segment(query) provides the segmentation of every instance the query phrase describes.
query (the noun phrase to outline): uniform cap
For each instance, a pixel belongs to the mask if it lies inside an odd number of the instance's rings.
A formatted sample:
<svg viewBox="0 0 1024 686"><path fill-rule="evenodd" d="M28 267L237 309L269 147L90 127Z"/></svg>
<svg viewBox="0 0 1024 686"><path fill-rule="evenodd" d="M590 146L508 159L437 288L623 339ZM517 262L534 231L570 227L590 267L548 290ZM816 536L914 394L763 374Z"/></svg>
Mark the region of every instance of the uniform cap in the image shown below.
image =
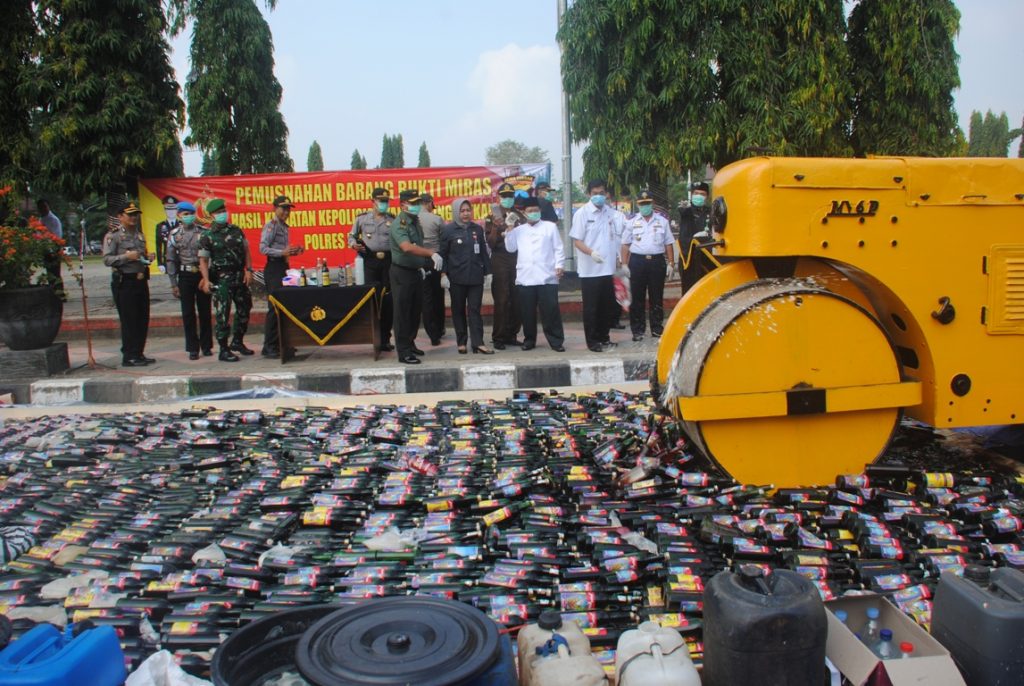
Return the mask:
<svg viewBox="0 0 1024 686"><path fill-rule="evenodd" d="M219 198L214 198L207 202L205 209L206 209L206 212L211 214L218 211L226 209L226 204L224 200Z"/></svg>
<svg viewBox="0 0 1024 686"><path fill-rule="evenodd" d="M189 212L196 213L196 208L194 204L190 202L186 201L181 201L177 203L177 212Z"/></svg>
<svg viewBox="0 0 1024 686"><path fill-rule="evenodd" d="M390 200L390 196L389 191L385 188L377 187L372 190L371 197L374 200Z"/></svg>
<svg viewBox="0 0 1024 686"><path fill-rule="evenodd" d="M162 203L166 209L176 209L179 201L176 197L171 195L167 195L162 198Z"/></svg>
<svg viewBox="0 0 1024 686"><path fill-rule="evenodd" d="M544 190L550 190L551 186L548 182L538 182L535 187L537 191Z"/></svg>
<svg viewBox="0 0 1024 686"><path fill-rule="evenodd" d="M524 208L539 207L540 205L539 199L535 197L527 197L522 203L522 207Z"/></svg>
<svg viewBox="0 0 1024 686"><path fill-rule="evenodd" d="M141 211L134 202L129 202L128 205L123 208L120 213L123 214L130 215L141 214Z"/></svg>
<svg viewBox="0 0 1024 686"><path fill-rule="evenodd" d="M654 196L649 190L645 189L638 194L637 199L637 204L646 204L654 202Z"/></svg>
<svg viewBox="0 0 1024 686"><path fill-rule="evenodd" d="M433 203L434 201L433 196L428 193L421 193L420 198L421 202L426 203Z"/></svg>
<svg viewBox="0 0 1024 686"><path fill-rule="evenodd" d="M289 208L294 207L294 204L287 196L281 195L275 198L273 202L273 207L277 208L280 207L285 207Z"/></svg>
<svg viewBox="0 0 1024 686"><path fill-rule="evenodd" d="M505 182L500 185L497 192L499 196L510 196L515 194L516 189L512 184Z"/></svg>
<svg viewBox="0 0 1024 686"><path fill-rule="evenodd" d="M692 186L692 191L696 192L697 191L702 191L709 194L709 185L705 182L695 182Z"/></svg>
<svg viewBox="0 0 1024 686"><path fill-rule="evenodd" d="M400 192L400 202L418 203L422 198L418 189L407 189Z"/></svg>

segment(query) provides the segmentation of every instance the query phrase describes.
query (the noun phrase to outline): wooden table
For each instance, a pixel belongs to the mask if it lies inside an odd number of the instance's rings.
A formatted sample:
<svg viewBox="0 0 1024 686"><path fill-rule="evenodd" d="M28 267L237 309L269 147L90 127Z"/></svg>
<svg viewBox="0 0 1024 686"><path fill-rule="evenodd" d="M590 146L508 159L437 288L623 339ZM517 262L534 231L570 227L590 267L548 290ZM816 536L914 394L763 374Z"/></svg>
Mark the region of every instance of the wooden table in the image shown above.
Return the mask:
<svg viewBox="0 0 1024 686"><path fill-rule="evenodd" d="M282 365L293 357L295 348L311 345L373 345L375 361L380 356L379 292L371 285L356 286L330 286L284 287L274 292L268 299L271 306L277 310L279 319L279 345Z"/></svg>

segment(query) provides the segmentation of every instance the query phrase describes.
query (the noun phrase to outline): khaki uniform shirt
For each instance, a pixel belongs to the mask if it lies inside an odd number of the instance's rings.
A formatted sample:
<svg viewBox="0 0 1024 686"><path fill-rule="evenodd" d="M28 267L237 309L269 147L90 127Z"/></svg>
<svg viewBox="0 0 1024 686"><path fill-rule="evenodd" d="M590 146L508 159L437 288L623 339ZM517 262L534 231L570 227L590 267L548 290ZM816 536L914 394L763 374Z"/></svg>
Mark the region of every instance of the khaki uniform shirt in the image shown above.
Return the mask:
<svg viewBox="0 0 1024 686"><path fill-rule="evenodd" d="M178 286L178 274L186 267L190 270L198 270L199 258L198 251L203 228L199 225L194 223L191 227L179 225L172 231L168 239L166 259L166 270L172 286Z"/></svg>
<svg viewBox="0 0 1024 686"><path fill-rule="evenodd" d="M145 239L141 231L130 232L123 227L108 232L105 236L102 251L104 264L123 274L135 274L148 271L148 265L144 264L141 259L129 260L124 254L130 250L137 250L142 258L147 255Z"/></svg>
<svg viewBox="0 0 1024 686"><path fill-rule="evenodd" d="M424 246L434 251L438 251L440 247L440 237L444 222L440 216L431 212L421 211L418 218L423 234Z"/></svg>
<svg viewBox="0 0 1024 686"><path fill-rule="evenodd" d="M355 248L356 244L361 241L371 253L385 253L391 251L390 234L390 227L395 218L392 214L380 215L374 212L368 212L357 216L349 236L349 247Z"/></svg>

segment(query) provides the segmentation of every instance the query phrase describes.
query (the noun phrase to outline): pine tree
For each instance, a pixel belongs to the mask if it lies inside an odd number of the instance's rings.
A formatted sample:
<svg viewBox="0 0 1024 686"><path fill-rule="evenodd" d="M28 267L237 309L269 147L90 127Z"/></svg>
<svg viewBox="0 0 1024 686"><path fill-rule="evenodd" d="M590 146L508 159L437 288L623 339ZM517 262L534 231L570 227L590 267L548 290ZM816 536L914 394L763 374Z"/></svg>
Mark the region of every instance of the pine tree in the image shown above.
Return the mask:
<svg viewBox="0 0 1024 686"><path fill-rule="evenodd" d="M968 146L967 155L973 157L982 156L981 149L982 139L985 124L981 112L973 109L970 118L968 136Z"/></svg>
<svg viewBox="0 0 1024 686"><path fill-rule="evenodd" d="M359 153L358 149L355 149L352 154L350 165L351 170L363 170L367 168L367 164L365 158Z"/></svg>
<svg viewBox="0 0 1024 686"><path fill-rule="evenodd" d="M386 169L392 167L392 158L393 160L391 138L388 134L384 134L382 141L381 163L377 168Z"/></svg>
<svg viewBox="0 0 1024 686"><path fill-rule="evenodd" d="M217 150L218 172L223 175L292 171L293 165L287 151L287 128L279 108L282 92L281 86L274 74L273 44L269 26L252 0L193 0L189 11L195 22L191 48L191 69L186 82L190 134L185 144L197 145L204 150Z"/></svg>
<svg viewBox="0 0 1024 686"><path fill-rule="evenodd" d="M430 156L425 141L420 145L418 157L418 168L427 168L431 166Z"/></svg>
<svg viewBox="0 0 1024 686"><path fill-rule="evenodd" d="M214 176L218 175L217 168L218 170L217 154L215 150L213 151L203 152L202 163L200 174L202 176Z"/></svg>
<svg viewBox="0 0 1024 686"><path fill-rule="evenodd" d="M167 176L181 169L181 153L178 135L183 119L183 107L169 59L169 47L165 38L166 22L160 3L144 0L120 0L115 4L102 0L37 0L35 4L40 29L38 61L28 90L32 99L40 104L37 154L44 185L73 199L127 185L131 190L138 175Z"/></svg>
<svg viewBox="0 0 1024 686"><path fill-rule="evenodd" d="M309 149L307 157L307 171L323 171L324 165L321 147L315 139Z"/></svg>
<svg viewBox="0 0 1024 686"><path fill-rule="evenodd" d="M32 141L30 131L30 104L24 93L25 84L30 78L33 42L36 34L36 27L32 12L31 0L11 0L0 27L0 43L4 48L0 53L0 97L0 131L2 135L0 146L0 187L12 182L22 186L30 175Z"/></svg>
<svg viewBox="0 0 1024 686"><path fill-rule="evenodd" d="M399 134L393 138L394 151L393 149L394 159L394 168L405 168L404 155L404 146L402 134Z"/></svg>
<svg viewBox="0 0 1024 686"><path fill-rule="evenodd" d="M1021 128L1018 130L1022 133L1021 141L1018 148L1018 158L1024 158L1024 120L1022 120Z"/></svg>
<svg viewBox="0 0 1024 686"><path fill-rule="evenodd" d="M921 0L909 3L904 0L860 0L853 10L849 19L848 45L853 64L852 78L855 91L852 139L857 154L877 153L882 154L938 156L953 153L958 146L957 126L952 93L960 84L954 40L959 28L960 14L952 0Z"/></svg>

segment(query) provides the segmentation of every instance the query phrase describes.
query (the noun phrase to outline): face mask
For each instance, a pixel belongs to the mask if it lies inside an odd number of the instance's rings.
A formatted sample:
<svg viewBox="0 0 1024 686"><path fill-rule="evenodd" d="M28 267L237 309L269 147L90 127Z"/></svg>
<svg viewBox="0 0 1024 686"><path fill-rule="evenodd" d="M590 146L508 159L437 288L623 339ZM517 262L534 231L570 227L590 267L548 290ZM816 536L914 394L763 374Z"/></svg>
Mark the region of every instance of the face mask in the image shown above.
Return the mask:
<svg viewBox="0 0 1024 686"><path fill-rule="evenodd" d="M409 205L407 211L410 214L415 216L419 214L421 210L421 205Z"/></svg>
<svg viewBox="0 0 1024 686"><path fill-rule="evenodd" d="M541 219L541 212L529 212L525 214L527 219L530 223L535 223Z"/></svg>
<svg viewBox="0 0 1024 686"><path fill-rule="evenodd" d="M599 208L604 206L606 198L601 194L597 194L590 197L590 199L594 206Z"/></svg>
<svg viewBox="0 0 1024 686"><path fill-rule="evenodd" d="M652 204L639 204L639 213L644 217L648 217L652 215L654 209Z"/></svg>
<svg viewBox="0 0 1024 686"><path fill-rule="evenodd" d="M387 213L389 208L389 203L385 201L380 201L376 203L377 210L381 213Z"/></svg>
<svg viewBox="0 0 1024 686"><path fill-rule="evenodd" d="M226 224L228 220L228 212L220 212L213 215L213 220L217 223L222 224Z"/></svg>
<svg viewBox="0 0 1024 686"><path fill-rule="evenodd" d="M702 195L694 195L691 200L692 204L696 207L701 207L705 205L706 197Z"/></svg>
<svg viewBox="0 0 1024 686"><path fill-rule="evenodd" d="M180 220L184 225L189 226L193 224L196 218L194 214L186 214L179 217Z"/></svg>
<svg viewBox="0 0 1024 686"><path fill-rule="evenodd" d="M504 197L500 199L500 206L505 209L512 209L514 202L514 198L510 197L506 198Z"/></svg>

